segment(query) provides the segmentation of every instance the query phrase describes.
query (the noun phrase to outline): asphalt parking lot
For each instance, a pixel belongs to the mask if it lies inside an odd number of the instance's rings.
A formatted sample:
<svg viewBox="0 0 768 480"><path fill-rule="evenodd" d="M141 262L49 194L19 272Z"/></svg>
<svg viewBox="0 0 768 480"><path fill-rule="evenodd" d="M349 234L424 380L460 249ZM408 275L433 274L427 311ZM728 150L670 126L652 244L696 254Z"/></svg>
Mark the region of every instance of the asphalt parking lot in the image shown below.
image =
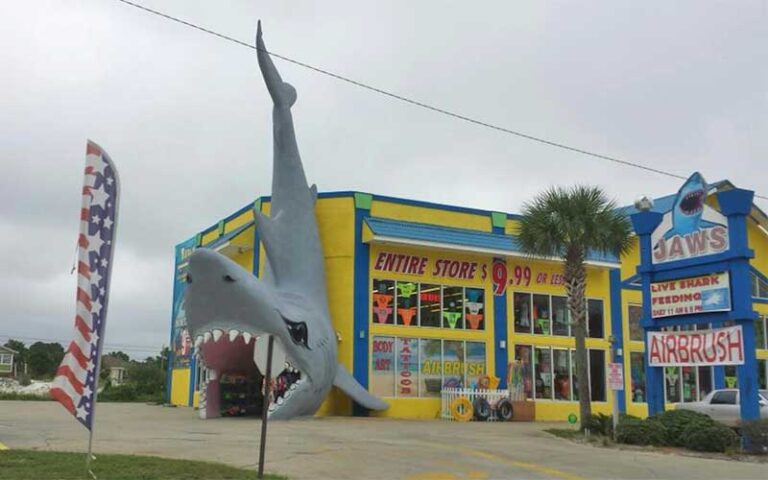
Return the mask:
<svg viewBox="0 0 768 480"><path fill-rule="evenodd" d="M291 479L406 479L410 480L445 479L534 479L547 478L573 480L590 478L619 479L667 478L672 479L767 479L768 464L699 458L660 453L600 448L568 442L543 432L544 424L504 423L457 423L441 421L418 421L365 418L330 417L270 423L266 471L287 475ZM191 408L173 408L135 404L104 403L98 405L94 449L96 453L128 453L213 461L249 468L257 468L260 420L243 418L199 420ZM76 451L85 451L88 433L55 402L22 402L0 401L0 442L8 447Z"/></svg>

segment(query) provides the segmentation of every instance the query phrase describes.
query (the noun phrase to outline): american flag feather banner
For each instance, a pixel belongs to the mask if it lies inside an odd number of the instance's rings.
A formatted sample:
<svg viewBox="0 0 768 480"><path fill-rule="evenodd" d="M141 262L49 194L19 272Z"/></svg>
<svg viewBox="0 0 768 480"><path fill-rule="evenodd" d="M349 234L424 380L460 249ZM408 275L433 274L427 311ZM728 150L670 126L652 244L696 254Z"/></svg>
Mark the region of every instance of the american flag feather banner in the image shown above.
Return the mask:
<svg viewBox="0 0 768 480"><path fill-rule="evenodd" d="M115 234L119 189L117 172L109 156L95 143L88 141L80 218L80 228L78 241L77 268L76 312L73 338L66 350L51 387L50 395L61 404L82 424L91 431L98 383L99 366L105 327Z"/></svg>

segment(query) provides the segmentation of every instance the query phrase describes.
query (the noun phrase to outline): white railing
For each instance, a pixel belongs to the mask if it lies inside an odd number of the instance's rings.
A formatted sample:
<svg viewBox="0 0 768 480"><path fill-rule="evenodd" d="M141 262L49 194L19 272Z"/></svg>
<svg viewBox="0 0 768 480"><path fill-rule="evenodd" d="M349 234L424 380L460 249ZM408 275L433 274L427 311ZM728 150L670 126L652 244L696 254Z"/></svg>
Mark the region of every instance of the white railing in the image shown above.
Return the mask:
<svg viewBox="0 0 768 480"><path fill-rule="evenodd" d="M442 419L454 421L450 408L451 404L456 398L463 397L467 398L473 405L477 398L483 398L490 404L490 415L487 421L497 421L496 404L503 398L509 399L510 395L508 390L487 390L460 388L445 388L441 390L441 412L440 416ZM473 416L472 421L476 421Z"/></svg>

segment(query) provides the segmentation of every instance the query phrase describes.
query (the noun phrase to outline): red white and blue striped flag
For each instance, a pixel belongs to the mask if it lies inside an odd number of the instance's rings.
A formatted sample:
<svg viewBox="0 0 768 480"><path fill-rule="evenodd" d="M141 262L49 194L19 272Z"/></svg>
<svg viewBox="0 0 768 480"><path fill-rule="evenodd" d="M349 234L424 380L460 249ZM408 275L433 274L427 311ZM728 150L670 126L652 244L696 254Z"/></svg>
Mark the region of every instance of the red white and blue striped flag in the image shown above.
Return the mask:
<svg viewBox="0 0 768 480"><path fill-rule="evenodd" d="M78 421L91 431L98 383L98 372L105 327L115 234L119 187L117 172L109 156L95 143L88 141L80 220L80 231L78 241L76 310L74 336L66 351L50 390L51 396L62 404Z"/></svg>

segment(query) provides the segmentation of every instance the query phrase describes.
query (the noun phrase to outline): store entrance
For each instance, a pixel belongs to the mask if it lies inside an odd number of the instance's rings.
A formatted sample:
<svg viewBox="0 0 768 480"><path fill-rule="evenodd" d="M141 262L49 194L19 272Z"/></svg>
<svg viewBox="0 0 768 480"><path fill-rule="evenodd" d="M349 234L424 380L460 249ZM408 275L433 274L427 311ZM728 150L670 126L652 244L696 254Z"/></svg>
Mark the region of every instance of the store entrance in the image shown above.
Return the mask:
<svg viewBox="0 0 768 480"><path fill-rule="evenodd" d="M263 409L263 399L262 388L263 378L258 372L249 374L234 373L226 373L221 375L219 386L220 392L220 400L219 404L220 416L227 417L256 416L261 417Z"/></svg>

